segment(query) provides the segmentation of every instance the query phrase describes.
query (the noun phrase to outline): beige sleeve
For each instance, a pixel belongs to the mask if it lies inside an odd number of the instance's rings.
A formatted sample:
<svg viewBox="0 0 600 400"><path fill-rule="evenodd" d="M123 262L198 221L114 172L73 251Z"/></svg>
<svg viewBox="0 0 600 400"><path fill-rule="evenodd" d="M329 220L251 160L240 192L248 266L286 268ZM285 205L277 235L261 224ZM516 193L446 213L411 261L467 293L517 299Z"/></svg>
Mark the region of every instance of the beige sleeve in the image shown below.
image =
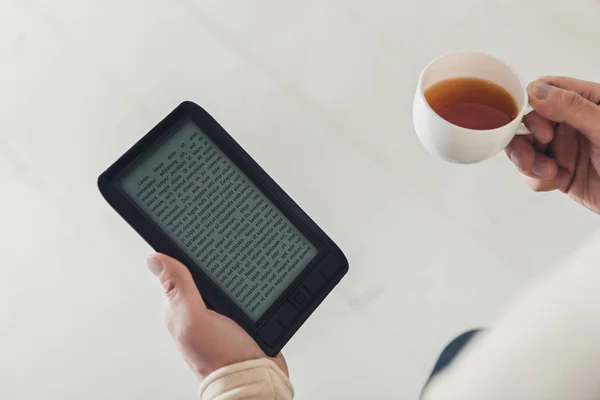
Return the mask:
<svg viewBox="0 0 600 400"><path fill-rule="evenodd" d="M259 359L247 361L222 368L209 375L202 383L200 387L200 400L293 400L294 390L289 379L274 362L268 359Z"/></svg>

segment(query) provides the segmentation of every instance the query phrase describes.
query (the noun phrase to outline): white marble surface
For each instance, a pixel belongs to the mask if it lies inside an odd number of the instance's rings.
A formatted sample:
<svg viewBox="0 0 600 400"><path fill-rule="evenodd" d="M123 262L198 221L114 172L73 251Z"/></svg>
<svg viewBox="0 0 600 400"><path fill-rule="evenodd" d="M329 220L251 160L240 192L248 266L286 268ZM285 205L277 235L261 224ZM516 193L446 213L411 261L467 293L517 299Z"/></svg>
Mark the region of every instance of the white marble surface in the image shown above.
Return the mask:
<svg viewBox="0 0 600 400"><path fill-rule="evenodd" d="M2 275L0 282L0 399L194 399L196 386L162 325L163 296L143 264L150 249L103 201L94 185L98 174L179 102L190 99L206 107L339 244L349 257L352 271L285 349L299 399L415 399L439 350L456 332L487 324L507 299L535 275L565 261L599 229L598 218L557 194L530 194L503 156L475 166L454 166L435 160L422 149L412 131L410 109L416 76L427 61L440 53L464 49L484 50L509 62L527 81L541 74L562 74L600 81L597 22L600 18L600 2L592 0L391 1L325 0L288 1L194 0L0 0L0 242Z"/></svg>

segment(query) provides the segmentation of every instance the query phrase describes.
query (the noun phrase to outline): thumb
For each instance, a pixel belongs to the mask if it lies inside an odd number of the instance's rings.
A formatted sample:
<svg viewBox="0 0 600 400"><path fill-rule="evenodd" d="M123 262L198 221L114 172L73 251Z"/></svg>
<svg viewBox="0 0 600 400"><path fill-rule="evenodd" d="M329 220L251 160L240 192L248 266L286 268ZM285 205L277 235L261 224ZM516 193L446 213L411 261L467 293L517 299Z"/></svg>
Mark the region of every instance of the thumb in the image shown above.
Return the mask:
<svg viewBox="0 0 600 400"><path fill-rule="evenodd" d="M187 304L206 309L204 302L189 271L183 264L176 260L163 254L158 253L149 257L147 261L148 267L151 272L158 277L167 297L172 305L179 303Z"/></svg>
<svg viewBox="0 0 600 400"><path fill-rule="evenodd" d="M572 126L589 139L593 144L600 145L600 107L574 91L567 90L550 85L542 81L535 81L528 86L528 91L531 105L539 115L554 122L565 123Z"/></svg>

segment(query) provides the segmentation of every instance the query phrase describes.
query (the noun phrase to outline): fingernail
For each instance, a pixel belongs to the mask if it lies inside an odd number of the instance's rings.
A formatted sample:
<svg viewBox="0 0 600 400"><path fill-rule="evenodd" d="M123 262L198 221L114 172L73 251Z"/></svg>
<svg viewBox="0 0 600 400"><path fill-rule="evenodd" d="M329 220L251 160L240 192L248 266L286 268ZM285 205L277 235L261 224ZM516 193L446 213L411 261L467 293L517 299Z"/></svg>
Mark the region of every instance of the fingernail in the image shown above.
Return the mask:
<svg viewBox="0 0 600 400"><path fill-rule="evenodd" d="M162 262L157 259L153 257L149 257L151 258L148 258L147 263L148 268L154 275L158 277L161 273L163 269L163 265Z"/></svg>
<svg viewBox="0 0 600 400"><path fill-rule="evenodd" d="M512 151L510 157L511 161L516 165L518 169L523 170L523 161L520 155L516 151Z"/></svg>
<svg viewBox="0 0 600 400"><path fill-rule="evenodd" d="M552 173L552 168L551 164L547 161L543 160L540 161L535 161L532 167L532 173L538 177L543 178L550 178Z"/></svg>
<svg viewBox="0 0 600 400"><path fill-rule="evenodd" d="M551 86L541 81L535 81L532 85L532 93L534 97L540 100L546 99L549 95L549 93Z"/></svg>

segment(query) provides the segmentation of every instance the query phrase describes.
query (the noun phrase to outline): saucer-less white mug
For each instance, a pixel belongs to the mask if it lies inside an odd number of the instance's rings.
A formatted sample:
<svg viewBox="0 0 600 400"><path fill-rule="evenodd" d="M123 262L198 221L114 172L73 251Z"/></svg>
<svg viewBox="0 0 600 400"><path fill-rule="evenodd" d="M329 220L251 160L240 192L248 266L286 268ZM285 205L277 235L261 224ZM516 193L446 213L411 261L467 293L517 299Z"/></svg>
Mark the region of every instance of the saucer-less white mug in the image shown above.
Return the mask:
<svg viewBox="0 0 600 400"><path fill-rule="evenodd" d="M463 52L444 55L430 62L421 73L418 83L413 108L413 121L416 132L421 142L429 152L447 161L465 164L479 162L494 156L505 148L516 134L525 134L529 133L521 123L523 117L528 111L528 96L526 88L512 69L500 60L485 54L469 52ZM501 86L509 92L517 103L519 112L516 118L504 126L495 129L485 130L476 130L460 127L445 120L441 117L430 107L425 98L424 93L427 88L440 81L458 77L471 77L485 79Z"/></svg>

